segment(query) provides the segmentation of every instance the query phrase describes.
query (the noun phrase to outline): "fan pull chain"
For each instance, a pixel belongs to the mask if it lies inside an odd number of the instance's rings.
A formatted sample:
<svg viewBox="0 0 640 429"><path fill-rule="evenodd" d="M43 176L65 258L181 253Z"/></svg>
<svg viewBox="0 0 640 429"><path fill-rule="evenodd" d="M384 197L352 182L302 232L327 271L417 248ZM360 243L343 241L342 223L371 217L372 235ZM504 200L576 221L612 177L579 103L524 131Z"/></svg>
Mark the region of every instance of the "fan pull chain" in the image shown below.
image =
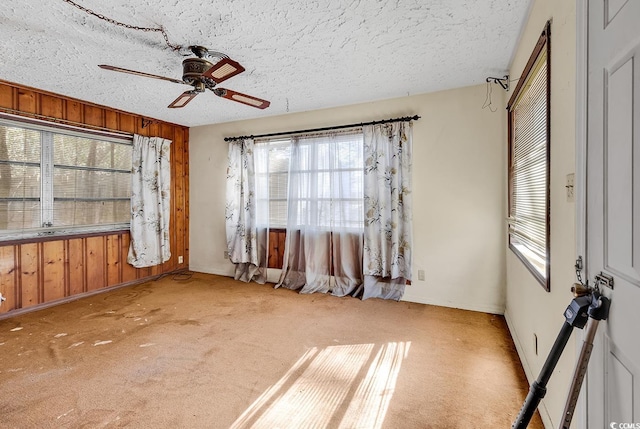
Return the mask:
<svg viewBox="0 0 640 429"><path fill-rule="evenodd" d="M142 31L147 32L160 32L162 35L168 47L174 51L178 51L182 49L182 46L170 43L168 36L166 32L162 26L156 28L136 26L120 22L105 16L83 6L78 4L71 0L62 0L69 4L90 15L94 16L111 24L129 29Z"/></svg>

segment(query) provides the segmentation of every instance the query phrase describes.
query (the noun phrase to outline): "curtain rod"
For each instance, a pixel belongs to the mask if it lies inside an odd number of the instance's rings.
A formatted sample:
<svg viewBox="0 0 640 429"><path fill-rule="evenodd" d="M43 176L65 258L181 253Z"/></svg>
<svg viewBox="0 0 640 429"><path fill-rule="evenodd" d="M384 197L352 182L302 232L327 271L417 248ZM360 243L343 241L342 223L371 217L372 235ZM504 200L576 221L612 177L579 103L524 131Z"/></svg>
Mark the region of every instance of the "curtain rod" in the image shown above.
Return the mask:
<svg viewBox="0 0 640 429"><path fill-rule="evenodd" d="M311 129L272 133L246 136L225 137L223 141L232 141L250 138L258 138L280 136L295 134L316 132L343 129L369 125L373 125L396 122L407 122L413 120L417 120L422 117L415 115L414 116L410 116L367 122L361 123L357 123L327 127Z"/></svg>

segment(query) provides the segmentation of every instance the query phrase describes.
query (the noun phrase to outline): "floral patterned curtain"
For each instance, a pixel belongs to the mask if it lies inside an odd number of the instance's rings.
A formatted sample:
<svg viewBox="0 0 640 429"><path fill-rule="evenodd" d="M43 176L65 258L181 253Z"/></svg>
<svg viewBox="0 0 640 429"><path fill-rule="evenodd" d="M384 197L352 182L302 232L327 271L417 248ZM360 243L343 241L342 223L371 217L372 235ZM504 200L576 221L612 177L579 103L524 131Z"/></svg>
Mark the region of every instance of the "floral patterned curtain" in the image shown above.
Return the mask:
<svg viewBox="0 0 640 429"><path fill-rule="evenodd" d="M133 141L131 215L130 231L131 235L131 241L127 260L129 264L139 268L157 265L167 261L171 258L169 235L171 174L170 167L170 148L171 140L158 137L146 137L134 134Z"/></svg>
<svg viewBox="0 0 640 429"><path fill-rule="evenodd" d="M363 299L374 297L399 300L403 295L406 281L411 279L412 265L412 200L411 196L412 122L397 122L363 127L365 156L364 193L365 212L363 268L365 277Z"/></svg>
<svg viewBox="0 0 640 429"><path fill-rule="evenodd" d="M258 228L258 217L261 209L256 193L257 189L256 185L255 168L256 164L255 147L253 139L229 142L225 216L226 222L227 247L230 261L235 264L235 279L247 282L253 280L263 284L266 280L267 244L268 232L266 228ZM263 158L259 153L257 158Z"/></svg>

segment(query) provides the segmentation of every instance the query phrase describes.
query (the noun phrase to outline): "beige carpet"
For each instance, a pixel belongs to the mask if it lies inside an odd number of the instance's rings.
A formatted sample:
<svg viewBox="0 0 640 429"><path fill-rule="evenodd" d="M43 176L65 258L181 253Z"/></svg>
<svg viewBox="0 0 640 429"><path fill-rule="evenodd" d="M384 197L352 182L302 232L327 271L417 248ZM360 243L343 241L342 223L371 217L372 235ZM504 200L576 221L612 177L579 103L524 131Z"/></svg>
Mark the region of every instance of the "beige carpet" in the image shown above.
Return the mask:
<svg viewBox="0 0 640 429"><path fill-rule="evenodd" d="M0 428L261 428L425 428L444 429L467 428L510 428L529 389L502 316L402 302L340 298L320 294L304 295L266 285L246 284L213 275L195 274L187 281L172 277L79 300L75 302L0 321ZM537 415L529 428L543 428Z"/></svg>

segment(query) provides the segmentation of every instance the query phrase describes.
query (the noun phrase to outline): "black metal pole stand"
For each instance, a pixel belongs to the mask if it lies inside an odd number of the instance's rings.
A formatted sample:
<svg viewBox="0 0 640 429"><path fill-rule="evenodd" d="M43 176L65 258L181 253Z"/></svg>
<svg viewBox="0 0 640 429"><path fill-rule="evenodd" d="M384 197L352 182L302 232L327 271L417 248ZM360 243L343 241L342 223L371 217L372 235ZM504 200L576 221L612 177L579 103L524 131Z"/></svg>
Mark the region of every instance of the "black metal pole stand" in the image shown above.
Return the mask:
<svg viewBox="0 0 640 429"><path fill-rule="evenodd" d="M586 294L573 299L564 313L565 321L538 377L533 383L517 418L513 424L511 429L525 429L528 425L540 402L546 393L546 386L565 347L570 337L574 327L581 329L585 326L590 317L594 322L593 336L599 320L605 320L608 313L609 300L601 296L598 292L589 290ZM574 401L570 411L566 407L564 417L566 421L567 415L570 422L580 388L591 350L585 354L587 360L583 362L582 355L577 367L571 392L575 390L576 377L580 376ZM577 371L584 366L584 371ZM592 336L590 344L592 348ZM569 400L573 400L571 394ZM605 306L607 310L602 310Z"/></svg>

